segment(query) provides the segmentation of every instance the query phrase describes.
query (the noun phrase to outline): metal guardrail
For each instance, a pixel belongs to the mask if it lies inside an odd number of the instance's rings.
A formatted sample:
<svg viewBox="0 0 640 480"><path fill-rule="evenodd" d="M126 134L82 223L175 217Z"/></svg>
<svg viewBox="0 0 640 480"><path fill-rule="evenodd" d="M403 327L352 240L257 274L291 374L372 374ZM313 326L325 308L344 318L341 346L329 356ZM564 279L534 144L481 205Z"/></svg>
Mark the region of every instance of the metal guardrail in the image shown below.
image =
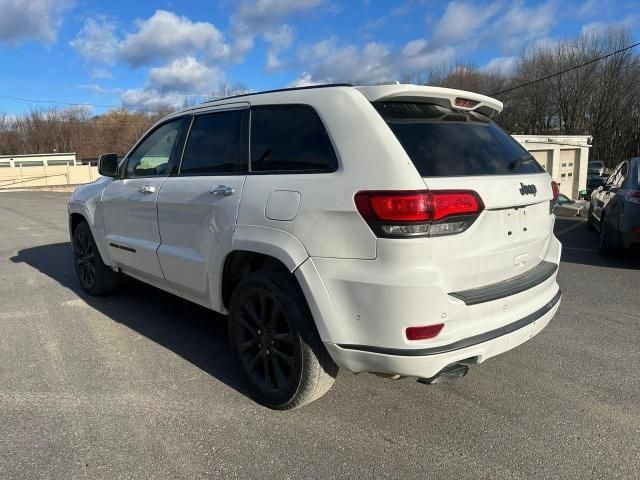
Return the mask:
<svg viewBox="0 0 640 480"><path fill-rule="evenodd" d="M66 177L66 184L69 184L69 177L68 173L64 173L60 174L56 174L34 177L29 177L25 178L15 179L9 182L0 184L0 189L7 186L11 186L44 179L63 176Z"/></svg>
<svg viewBox="0 0 640 480"><path fill-rule="evenodd" d="M4 189L55 186L60 186L86 183L94 180L100 176L96 168L90 165L79 165L71 166L67 165L66 169L62 166L45 167L35 166L21 167L0 168L0 190Z"/></svg>

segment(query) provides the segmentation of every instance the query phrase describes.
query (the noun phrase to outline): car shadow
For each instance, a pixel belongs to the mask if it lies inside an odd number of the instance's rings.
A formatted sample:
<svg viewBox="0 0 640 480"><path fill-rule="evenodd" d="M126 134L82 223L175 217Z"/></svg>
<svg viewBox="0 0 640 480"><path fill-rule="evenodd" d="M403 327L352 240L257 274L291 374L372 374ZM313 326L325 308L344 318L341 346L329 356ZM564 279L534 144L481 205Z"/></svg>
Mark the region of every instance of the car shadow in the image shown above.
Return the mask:
<svg viewBox="0 0 640 480"><path fill-rule="evenodd" d="M34 247L21 250L11 260L16 263L26 263L74 292L89 305L115 321L122 324L175 353L207 373L243 394L248 396L248 392L232 360L227 338L227 324L224 316L128 277L124 277L122 287L116 296L94 297L87 295L81 288L77 280L74 268L70 242L65 242Z"/></svg>
<svg viewBox="0 0 640 480"><path fill-rule="evenodd" d="M564 218L558 217L555 224L554 231L557 237L561 242L563 246L562 255L562 262L581 264L602 267L629 269L640 269L640 257L628 251L622 251L614 252L607 256L603 256L598 253L599 241L599 235L597 231L589 229L585 219L571 218Z"/></svg>

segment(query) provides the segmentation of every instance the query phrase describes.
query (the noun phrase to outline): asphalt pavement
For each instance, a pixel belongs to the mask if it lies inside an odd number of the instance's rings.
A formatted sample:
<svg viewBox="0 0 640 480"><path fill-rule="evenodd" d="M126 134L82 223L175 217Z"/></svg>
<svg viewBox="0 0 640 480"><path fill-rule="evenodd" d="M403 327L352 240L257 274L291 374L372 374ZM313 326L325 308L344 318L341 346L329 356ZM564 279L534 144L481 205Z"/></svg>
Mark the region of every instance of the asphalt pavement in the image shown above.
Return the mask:
<svg viewBox="0 0 640 480"><path fill-rule="evenodd" d="M65 194L49 192L0 192L0 479L172 478L420 478L490 479L511 478L611 478L640 479L640 260L625 257L606 259L596 254L597 236L582 221L558 220L556 230L565 247L559 277L564 296L557 316L541 334L525 344L472 369L465 379L426 387L410 379L391 381L371 375L341 372L333 389L323 398L295 412L271 412L250 400L230 360L224 318L166 293L129 279L115 297L91 298L81 292L74 273L68 237Z"/></svg>

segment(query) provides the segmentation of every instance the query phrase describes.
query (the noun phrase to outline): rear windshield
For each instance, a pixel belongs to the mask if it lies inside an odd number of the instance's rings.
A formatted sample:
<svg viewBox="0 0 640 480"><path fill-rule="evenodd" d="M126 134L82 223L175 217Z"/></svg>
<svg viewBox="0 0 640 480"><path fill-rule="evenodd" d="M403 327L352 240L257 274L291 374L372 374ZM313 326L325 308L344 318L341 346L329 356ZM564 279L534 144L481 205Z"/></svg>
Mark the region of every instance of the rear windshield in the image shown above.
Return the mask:
<svg viewBox="0 0 640 480"><path fill-rule="evenodd" d="M455 110L437 105L418 103L394 102L375 102L374 106L389 126L411 159L421 176L428 177L490 175L502 175L532 173L541 173L545 171L523 147L487 117L477 112Z"/></svg>

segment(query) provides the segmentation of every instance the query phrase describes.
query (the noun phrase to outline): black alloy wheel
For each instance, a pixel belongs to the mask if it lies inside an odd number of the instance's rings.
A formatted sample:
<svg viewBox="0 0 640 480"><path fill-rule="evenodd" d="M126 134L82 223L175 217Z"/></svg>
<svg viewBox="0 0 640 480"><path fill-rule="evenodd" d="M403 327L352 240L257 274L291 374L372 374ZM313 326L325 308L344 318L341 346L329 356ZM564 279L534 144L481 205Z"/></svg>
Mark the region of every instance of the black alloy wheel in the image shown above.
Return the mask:
<svg viewBox="0 0 640 480"><path fill-rule="evenodd" d="M283 268L260 270L247 274L234 289L229 306L229 337L232 354L253 398L258 402L270 408L284 410L298 408L319 398L330 390L339 369L333 361L320 338L314 320L298 282L292 274Z"/></svg>
<svg viewBox="0 0 640 480"><path fill-rule="evenodd" d="M235 329L234 340L243 372L258 389L268 396L276 396L288 390L299 371L300 344L295 335L291 322L276 298L265 290L256 289L245 297L245 302L236 314L234 319L239 327Z"/></svg>
<svg viewBox="0 0 640 480"><path fill-rule="evenodd" d="M74 264L78 279L82 288L86 293L96 296L108 294L117 290L120 284L121 277L120 273L115 271L109 266L104 263L90 229L86 222L81 222L75 226L73 233L73 246Z"/></svg>
<svg viewBox="0 0 640 480"><path fill-rule="evenodd" d="M77 274L83 288L89 291L94 287L96 279L97 259L97 253L94 246L93 241L85 230L80 228L76 230L74 237L74 255Z"/></svg>

